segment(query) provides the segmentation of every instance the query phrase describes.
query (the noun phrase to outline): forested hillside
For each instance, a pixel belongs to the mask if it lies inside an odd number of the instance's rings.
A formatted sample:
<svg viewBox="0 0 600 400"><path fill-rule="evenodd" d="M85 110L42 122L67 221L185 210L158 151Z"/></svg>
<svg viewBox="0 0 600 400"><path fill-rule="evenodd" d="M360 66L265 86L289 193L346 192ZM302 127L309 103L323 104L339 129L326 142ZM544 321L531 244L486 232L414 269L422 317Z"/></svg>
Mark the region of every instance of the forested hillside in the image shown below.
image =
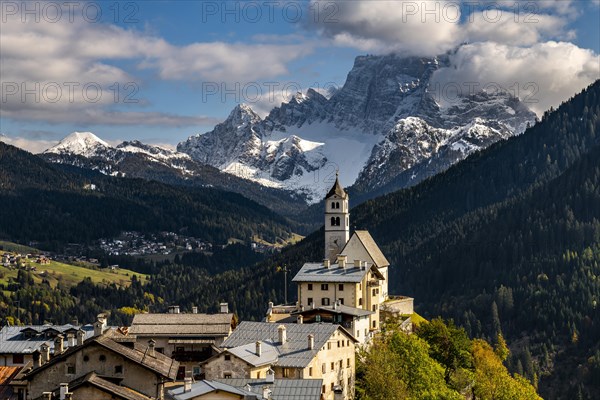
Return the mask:
<svg viewBox="0 0 600 400"><path fill-rule="evenodd" d="M62 169L47 163L35 156L0 142L0 225L0 236L15 241L40 241L45 248L53 248L68 242L86 244L101 237L112 237L125 230L146 232L169 231L201 238L212 243L223 243L232 237L247 240L259 232L268 240L273 241L278 237L286 238L291 230L289 222L265 207L234 193L208 188L186 188L138 179L115 178L74 168Z"/></svg>

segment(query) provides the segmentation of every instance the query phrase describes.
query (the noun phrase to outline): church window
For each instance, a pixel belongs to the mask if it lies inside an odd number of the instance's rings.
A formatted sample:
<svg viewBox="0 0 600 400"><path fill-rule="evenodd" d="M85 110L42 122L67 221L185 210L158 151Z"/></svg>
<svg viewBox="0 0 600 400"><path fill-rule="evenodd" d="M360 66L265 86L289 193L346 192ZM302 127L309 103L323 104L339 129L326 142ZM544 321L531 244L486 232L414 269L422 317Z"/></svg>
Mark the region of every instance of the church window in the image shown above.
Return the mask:
<svg viewBox="0 0 600 400"><path fill-rule="evenodd" d="M336 217L335 220L335 224L336 226L340 226L340 217Z"/></svg>
<svg viewBox="0 0 600 400"><path fill-rule="evenodd" d="M335 226L336 219L334 218L336 217L331 217L331 226Z"/></svg>

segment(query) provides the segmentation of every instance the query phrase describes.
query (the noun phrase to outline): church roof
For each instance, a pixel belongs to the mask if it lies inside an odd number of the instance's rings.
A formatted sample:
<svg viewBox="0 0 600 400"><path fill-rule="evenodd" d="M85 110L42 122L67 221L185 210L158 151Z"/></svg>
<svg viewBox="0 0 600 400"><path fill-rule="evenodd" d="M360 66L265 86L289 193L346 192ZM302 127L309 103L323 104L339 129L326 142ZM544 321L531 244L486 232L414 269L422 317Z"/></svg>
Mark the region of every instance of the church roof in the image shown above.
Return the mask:
<svg viewBox="0 0 600 400"><path fill-rule="evenodd" d="M337 173L336 175L336 180L334 185L333 186L329 191L326 196L326 198L330 198L334 195L336 195L344 199L347 197L347 194L339 182L339 177Z"/></svg>
<svg viewBox="0 0 600 400"><path fill-rule="evenodd" d="M364 230L357 230L353 233L359 240L373 260L375 265L378 267L382 267L389 266L390 264L368 231ZM340 254L345 255L346 248L344 248Z"/></svg>

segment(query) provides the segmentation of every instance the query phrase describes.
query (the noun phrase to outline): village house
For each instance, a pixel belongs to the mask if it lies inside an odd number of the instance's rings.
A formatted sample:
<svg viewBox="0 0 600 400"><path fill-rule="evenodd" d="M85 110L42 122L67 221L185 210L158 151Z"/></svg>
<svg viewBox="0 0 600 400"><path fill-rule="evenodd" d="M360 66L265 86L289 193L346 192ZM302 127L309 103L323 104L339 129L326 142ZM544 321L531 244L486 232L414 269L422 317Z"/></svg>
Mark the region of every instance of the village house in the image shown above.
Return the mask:
<svg viewBox="0 0 600 400"><path fill-rule="evenodd" d="M271 375L275 380L296 379L322 379L321 392L325 400L333 400L335 389L343 393L342 400L353 397L355 362L355 351L357 340L341 326L332 324L277 324L265 322L252 322L244 321L221 346L223 351L205 362L202 366L206 379L266 379Z"/></svg>
<svg viewBox="0 0 600 400"><path fill-rule="evenodd" d="M62 335L57 336L54 353L51 358L46 347L40 352L35 352L31 369L23 376L27 384L27 400L46 399L66 399L65 393L70 393L70 399L130 399L134 400L151 399L164 399L164 383L174 380L180 363L155 351L154 343L150 341L146 346L136 343L129 347L118 342L124 334L120 330L108 329L100 325L96 326L95 335L81 344L66 349L62 347Z"/></svg>
<svg viewBox="0 0 600 400"><path fill-rule="evenodd" d="M229 312L227 303L222 303L220 313L216 314L206 314L198 313L196 307L192 308L192 313L181 313L179 306L170 306L169 313L139 314L135 315L128 334L137 337L137 342L143 344L153 339L156 343L156 351L174 359L178 361L180 365L177 375L177 380L183 380L186 375L191 375L198 379L201 375L200 364L215 354L219 352L218 348L236 327L236 320L233 313Z"/></svg>
<svg viewBox="0 0 600 400"><path fill-rule="evenodd" d="M33 361L33 353L47 346L50 354L54 353L55 338L60 334L65 340L63 346L68 348L80 343L94 335L94 329L91 324L82 326L74 324L58 325L51 325L4 326L0 331L0 366L23 366Z"/></svg>

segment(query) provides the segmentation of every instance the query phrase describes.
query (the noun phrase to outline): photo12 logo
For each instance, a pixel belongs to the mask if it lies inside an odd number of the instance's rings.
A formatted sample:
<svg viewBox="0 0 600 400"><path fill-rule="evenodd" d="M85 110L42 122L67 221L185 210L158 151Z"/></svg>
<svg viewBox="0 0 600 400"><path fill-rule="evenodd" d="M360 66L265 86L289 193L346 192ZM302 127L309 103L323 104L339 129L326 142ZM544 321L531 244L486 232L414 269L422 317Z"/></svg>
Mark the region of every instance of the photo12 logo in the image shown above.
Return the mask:
<svg viewBox="0 0 600 400"><path fill-rule="evenodd" d="M335 23L339 22L338 17L340 6L337 1L320 1L316 2L302 1L201 1L201 22L206 23L212 21L216 21L222 23L274 23L278 21L290 23L298 23L302 21L307 20L317 23Z"/></svg>
<svg viewBox="0 0 600 400"><path fill-rule="evenodd" d="M108 95L114 103L134 104L140 102L136 97L139 91L138 83L130 82L123 84L117 82L105 87L95 82L82 83L78 82L1 82L1 102L4 104L11 102L32 103L57 103L62 101L66 101L71 104L82 101L86 103L100 103L104 97L105 103Z"/></svg>
<svg viewBox="0 0 600 400"><path fill-rule="evenodd" d="M481 93L484 93L491 96L506 95L520 99L520 101L526 104L534 104L540 102L536 96L539 92L539 85L535 82L528 82L522 83L518 82L514 82L509 85L502 85L496 82L490 82L486 83L470 81L464 82L434 82L427 87L427 92L433 97L436 102L450 104L463 102L463 100Z"/></svg>
<svg viewBox="0 0 600 400"><path fill-rule="evenodd" d="M139 23L138 15L140 10L138 2L121 2L117 1L111 2L63 1L64 2L52 1L24 1L20 2L4 0L0 2L0 20L4 23L11 21L46 23L74 23L77 21L82 20L88 23L98 23L102 21L117 23Z"/></svg>

